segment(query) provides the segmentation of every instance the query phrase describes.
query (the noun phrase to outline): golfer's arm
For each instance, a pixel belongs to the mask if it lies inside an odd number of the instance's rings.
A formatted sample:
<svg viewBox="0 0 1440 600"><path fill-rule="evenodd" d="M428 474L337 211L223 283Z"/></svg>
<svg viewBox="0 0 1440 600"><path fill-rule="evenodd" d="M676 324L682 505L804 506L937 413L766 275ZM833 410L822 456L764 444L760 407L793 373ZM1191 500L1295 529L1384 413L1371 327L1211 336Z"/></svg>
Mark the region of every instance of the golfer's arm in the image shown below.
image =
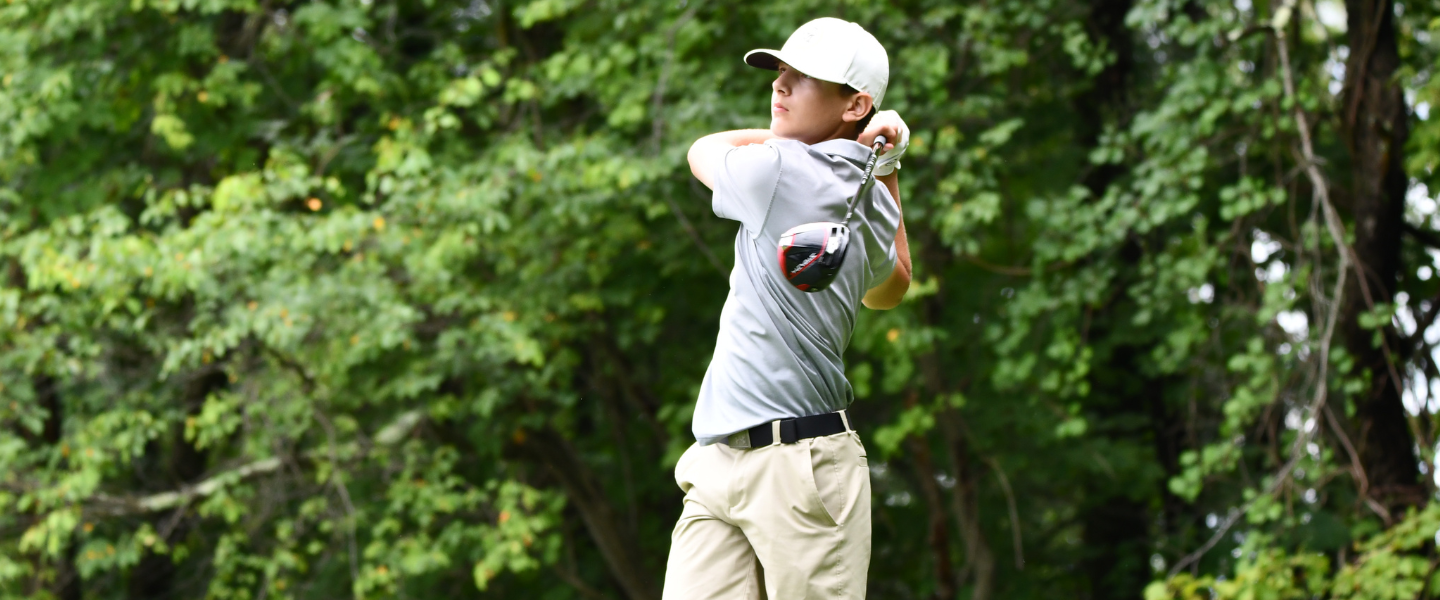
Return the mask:
<svg viewBox="0 0 1440 600"><path fill-rule="evenodd" d="M687 156L690 167L696 178L710 189L714 189L714 176L726 152L735 147L762 143L775 137L770 130L753 129L720 132L702 137L691 146Z"/></svg>
<svg viewBox="0 0 1440 600"><path fill-rule="evenodd" d="M904 224L902 210L902 217L895 239L896 263L890 275L884 282L868 291L862 299L862 304L871 309L884 310L893 308L900 303L907 291L911 280L912 266ZM900 197L898 189L898 171L877 178L889 191L891 196L900 208Z"/></svg>

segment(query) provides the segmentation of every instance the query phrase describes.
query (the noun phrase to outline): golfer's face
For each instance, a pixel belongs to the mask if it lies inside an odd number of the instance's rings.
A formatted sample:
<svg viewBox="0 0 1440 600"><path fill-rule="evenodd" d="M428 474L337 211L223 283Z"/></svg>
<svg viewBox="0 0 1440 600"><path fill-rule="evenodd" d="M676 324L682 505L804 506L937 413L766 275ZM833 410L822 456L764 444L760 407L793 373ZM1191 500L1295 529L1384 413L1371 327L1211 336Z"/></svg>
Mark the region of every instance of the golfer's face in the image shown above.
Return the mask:
<svg viewBox="0 0 1440 600"><path fill-rule="evenodd" d="M841 94L839 84L812 78L782 62L779 66L777 79L772 83L771 129L774 134L780 137L810 142L824 138L836 129L843 121L841 117L849 103Z"/></svg>

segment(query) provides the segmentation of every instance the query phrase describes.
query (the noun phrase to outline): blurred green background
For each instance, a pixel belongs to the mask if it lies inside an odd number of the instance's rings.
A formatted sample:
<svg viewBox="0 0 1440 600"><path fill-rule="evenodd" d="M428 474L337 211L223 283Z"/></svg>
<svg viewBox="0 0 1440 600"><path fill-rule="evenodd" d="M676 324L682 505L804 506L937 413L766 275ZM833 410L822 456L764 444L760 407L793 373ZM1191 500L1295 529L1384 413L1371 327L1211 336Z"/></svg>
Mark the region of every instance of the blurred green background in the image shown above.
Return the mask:
<svg viewBox="0 0 1440 600"><path fill-rule="evenodd" d="M858 399L851 414L869 448L875 507L871 599L1104 598L1432 598L1439 592L1434 472L1440 237L1436 219L1440 128L1427 119L1436 94L1440 3L1385 0L921 0L891 3L560 0L8 0L0 6L0 590L3 598L497 598L657 600L681 495L671 476L714 343L737 224L717 218L683 159L692 140L716 130L767 126L770 74L742 64L745 50L777 46L803 21L831 15L864 24L890 51L888 102L914 131L900 181L917 276L906 301L892 312L862 311L846 362Z"/></svg>

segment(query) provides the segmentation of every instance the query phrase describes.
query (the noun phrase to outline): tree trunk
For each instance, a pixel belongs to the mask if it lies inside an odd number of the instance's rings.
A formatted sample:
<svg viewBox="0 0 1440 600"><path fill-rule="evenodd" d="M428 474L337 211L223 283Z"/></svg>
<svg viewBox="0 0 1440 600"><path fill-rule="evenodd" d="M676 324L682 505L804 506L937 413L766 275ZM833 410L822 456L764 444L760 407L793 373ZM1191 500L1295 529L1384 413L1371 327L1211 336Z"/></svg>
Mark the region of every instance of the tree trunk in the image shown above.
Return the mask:
<svg viewBox="0 0 1440 600"><path fill-rule="evenodd" d="M946 453L951 463L955 481L950 497L950 508L957 525L964 550L965 561L958 573L950 567L948 531L934 478L935 469L925 439L911 440L922 492L930 509L930 541L936 562L937 598L954 598L973 574L975 584L969 596L970 600L987 600L993 594L995 563L993 553L984 535L979 514L979 477L971 458L962 417L955 409L946 407L937 416ZM947 381L938 356L932 352L919 356L918 361L926 392L931 397L939 396L964 387L963 383ZM940 292L923 300L921 306L922 322L937 327L944 327L944 288ZM943 245L936 243L923 243L918 247L933 254L939 254ZM944 258L935 255L928 264L944 264ZM949 578L953 583L947 586L941 578ZM913 396L908 403L914 405Z"/></svg>
<svg viewBox="0 0 1440 600"><path fill-rule="evenodd" d="M63 441L64 409L58 388L58 383L54 378L47 375L41 375L34 380L34 388L38 401L48 411L39 440L35 440L22 428L22 435L32 442L50 446L58 445ZM79 573L75 568L76 544L72 541L62 551L62 556L54 563L52 578L45 582L43 577L36 581L32 594L46 587L58 600L80 600L82 596L82 588ZM43 573L43 559L37 557L34 564L37 573Z"/></svg>
<svg viewBox="0 0 1440 600"><path fill-rule="evenodd" d="M1132 7L1133 0L1103 0L1094 4L1086 21L1087 31L1115 53L1115 59L1098 73L1088 89L1076 96L1073 102L1078 118L1076 124L1076 139L1086 150L1097 146L1107 118L1123 112L1126 106L1134 63L1132 34L1125 26L1124 19ZM1103 165L1096 165L1082 178L1082 184L1097 198L1103 195L1110 184L1124 174L1126 168L1120 164L1107 163Z"/></svg>
<svg viewBox="0 0 1440 600"><path fill-rule="evenodd" d="M1079 563L1089 583L1088 598L1139 598L1150 576L1145 560L1153 541L1149 507L1131 499L1109 479L1086 487L1087 500L1079 512L1085 554ZM1148 427L1098 427L1094 436L1111 438L1117 444L1133 443L1136 439L1152 438L1157 461L1172 474L1168 431L1178 429L1170 412L1164 409L1165 376L1145 373L1140 364L1150 349L1149 342L1096 348L1096 367L1091 379L1094 389L1085 403L1087 415L1098 423L1113 422L1128 415L1149 415ZM1107 120L1123 130L1130 116L1128 106L1136 68L1134 34L1123 21L1133 6L1133 0L1102 0L1093 4L1086 20L1087 31L1115 53L1115 58L1094 79L1091 88L1074 98L1074 107L1081 120L1077 125L1077 139L1086 149L1098 147ZM1105 330L1126 330L1134 304L1119 300L1100 307L1089 318L1094 326L1090 339L1113 339ZM1114 163L1096 166L1081 181L1097 200L1128 173L1128 165ZM1138 273L1147 247L1132 235L1118 253L1122 274ZM1160 494L1172 508L1165 477L1159 481ZM1112 284L1121 290L1135 282L1123 275ZM1194 18L1198 6L1188 1L1181 10Z"/></svg>
<svg viewBox="0 0 1440 600"><path fill-rule="evenodd" d="M1361 277L1351 277L1340 316L1345 345L1359 369L1370 373L1370 386L1354 398L1356 446L1370 485L1369 494L1394 514L1424 501L1413 439L1385 349L1372 345L1374 332L1360 328L1359 317L1371 304L1392 301L1402 266L1400 254L1407 177L1403 170L1404 148L1408 136L1407 109L1396 77L1399 66L1393 0L1347 0L1349 48L1344 94L1343 128L1352 154L1353 186L1349 204L1355 226L1354 251ZM1386 327L1385 342L1393 352L1400 349L1393 331Z"/></svg>
<svg viewBox="0 0 1440 600"><path fill-rule="evenodd" d="M965 579L973 575L974 581L969 600L989 600L993 593L994 585L995 563L993 553L984 535L979 512L978 483L979 475L970 454L959 415L948 409L939 415L939 421L946 440L949 456L955 471L956 483L952 491L952 510L958 523L962 541L966 554L966 563L957 577L957 586L963 587Z"/></svg>
<svg viewBox="0 0 1440 600"><path fill-rule="evenodd" d="M913 458L916 477L925 503L929 518L928 526L929 530L928 541L931 548L935 580L934 600L953 600L956 596L954 569L951 561L948 531L948 522L943 495L936 479L937 472L931 455L929 443L925 436L913 436L907 440Z"/></svg>

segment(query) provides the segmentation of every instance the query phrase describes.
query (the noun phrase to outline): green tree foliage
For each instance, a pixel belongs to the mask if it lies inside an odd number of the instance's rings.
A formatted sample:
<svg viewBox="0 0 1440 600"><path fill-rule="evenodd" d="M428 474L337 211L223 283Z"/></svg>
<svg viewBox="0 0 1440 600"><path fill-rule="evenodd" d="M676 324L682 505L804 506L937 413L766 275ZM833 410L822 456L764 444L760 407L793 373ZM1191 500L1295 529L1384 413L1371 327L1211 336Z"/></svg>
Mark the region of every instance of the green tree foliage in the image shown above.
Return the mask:
<svg viewBox="0 0 1440 600"><path fill-rule="evenodd" d="M766 125L769 76L739 60L746 49L776 46L801 22L828 14L865 24L890 50L888 102L914 130L901 184L917 279L899 309L861 314L846 360L858 399L852 414L870 448L876 512L871 598L1412 598L1439 594L1433 497L1439 224L1435 216L1440 127L1429 121L1440 9L1388 0L1060 0L878 3L561 0L11 0L0 6L0 467L0 596L48 598L494 597L657 600L680 495L670 471L689 442L689 420L726 292L735 224L715 218L683 159L690 140L716 130Z"/></svg>

